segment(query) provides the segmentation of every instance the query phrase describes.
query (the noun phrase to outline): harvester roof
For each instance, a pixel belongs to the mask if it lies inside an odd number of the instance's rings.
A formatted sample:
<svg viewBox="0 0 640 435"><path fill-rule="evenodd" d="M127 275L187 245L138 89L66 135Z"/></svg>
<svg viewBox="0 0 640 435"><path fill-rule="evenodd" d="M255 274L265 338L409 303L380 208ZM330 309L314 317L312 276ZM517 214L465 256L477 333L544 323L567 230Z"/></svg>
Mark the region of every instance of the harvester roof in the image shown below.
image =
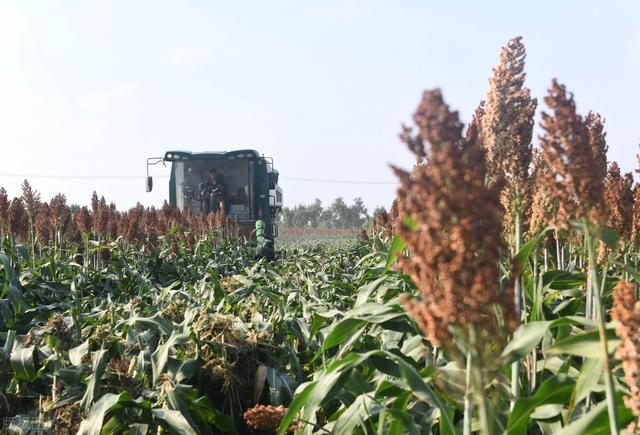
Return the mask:
<svg viewBox="0 0 640 435"><path fill-rule="evenodd" d="M249 159L256 159L260 158L259 153L255 150L246 149L248 150L220 151L213 151L195 152L174 150L165 152L164 160L173 162L197 159L227 159L231 160L244 158Z"/></svg>

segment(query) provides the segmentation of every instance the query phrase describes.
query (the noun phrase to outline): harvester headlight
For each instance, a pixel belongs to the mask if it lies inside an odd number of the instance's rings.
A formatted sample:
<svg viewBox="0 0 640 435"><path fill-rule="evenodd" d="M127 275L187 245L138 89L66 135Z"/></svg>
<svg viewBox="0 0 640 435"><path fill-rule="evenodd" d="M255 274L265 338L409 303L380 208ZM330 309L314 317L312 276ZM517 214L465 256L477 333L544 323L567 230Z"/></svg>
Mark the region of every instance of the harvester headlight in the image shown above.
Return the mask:
<svg viewBox="0 0 640 435"><path fill-rule="evenodd" d="M164 160L169 161L179 161L190 160L191 155L189 152L171 151L172 152L167 152L165 155Z"/></svg>

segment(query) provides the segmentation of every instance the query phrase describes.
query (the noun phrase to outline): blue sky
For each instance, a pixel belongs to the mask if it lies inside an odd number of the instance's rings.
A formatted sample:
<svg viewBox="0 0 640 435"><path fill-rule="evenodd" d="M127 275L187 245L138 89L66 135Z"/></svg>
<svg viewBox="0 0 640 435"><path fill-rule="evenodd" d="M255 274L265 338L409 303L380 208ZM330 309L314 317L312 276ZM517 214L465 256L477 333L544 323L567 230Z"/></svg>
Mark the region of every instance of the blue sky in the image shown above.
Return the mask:
<svg viewBox="0 0 640 435"><path fill-rule="evenodd" d="M151 195L144 192L145 157L162 155L166 149L211 150L253 148L274 158L281 175L287 206L319 198L328 203L338 195L349 201L360 195L370 208L391 203L396 186L312 183L294 179L305 178L394 182L388 163L410 166L412 158L397 138L401 122L409 122L423 90L441 86L447 101L467 122L479 100L485 97L490 70L497 62L500 48L512 36L523 35L528 54L528 84L543 108L542 98L553 76L574 91L580 112L599 111L606 119L611 159L619 161L623 170L633 170L640 136L640 85L640 1L544 1L528 2L486 1L244 1L121 1L117 0L47 1L0 0L0 184L16 195L21 179L1 174L112 175L131 177L117 180L32 178L32 184L47 198L61 190L74 203L87 203L93 189L124 208L136 203L160 204L167 195L167 169L153 168L156 188Z"/></svg>

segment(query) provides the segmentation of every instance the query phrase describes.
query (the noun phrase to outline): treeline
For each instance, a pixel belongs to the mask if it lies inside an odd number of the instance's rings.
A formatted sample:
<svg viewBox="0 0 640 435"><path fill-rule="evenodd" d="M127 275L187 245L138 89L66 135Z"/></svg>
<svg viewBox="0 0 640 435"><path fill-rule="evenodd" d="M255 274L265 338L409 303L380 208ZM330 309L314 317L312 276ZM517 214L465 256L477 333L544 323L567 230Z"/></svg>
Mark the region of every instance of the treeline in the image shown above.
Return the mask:
<svg viewBox="0 0 640 435"><path fill-rule="evenodd" d="M299 228L362 228L370 222L371 218L362 198L355 198L352 204L348 205L342 197L337 197L329 206L325 207L320 199L316 199L312 204L300 204L290 208L285 206L280 217L280 222L282 225Z"/></svg>

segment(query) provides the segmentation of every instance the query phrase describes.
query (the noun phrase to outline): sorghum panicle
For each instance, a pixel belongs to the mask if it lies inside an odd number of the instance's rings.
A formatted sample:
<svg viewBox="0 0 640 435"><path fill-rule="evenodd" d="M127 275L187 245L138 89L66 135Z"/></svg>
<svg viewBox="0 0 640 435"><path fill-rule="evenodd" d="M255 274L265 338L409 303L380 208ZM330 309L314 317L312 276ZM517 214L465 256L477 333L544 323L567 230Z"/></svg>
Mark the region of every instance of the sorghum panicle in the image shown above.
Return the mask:
<svg viewBox="0 0 640 435"><path fill-rule="evenodd" d="M604 121L600 114L590 111L585 118L586 126L588 131L589 143L591 147L594 161L594 166L592 170L595 172L598 177L604 180L607 174L608 168L607 154L608 150L608 146L606 142L606 134L604 131Z"/></svg>
<svg viewBox="0 0 640 435"><path fill-rule="evenodd" d="M49 206L45 201L40 207L36 216L35 222L35 226L36 236L40 243L47 244L53 239L53 228L51 222L51 214Z"/></svg>
<svg viewBox="0 0 640 435"><path fill-rule="evenodd" d="M24 181L21 186L22 194L22 200L24 201L26 213L31 221L34 220L41 203L41 197L39 193L33 189L27 180Z"/></svg>
<svg viewBox="0 0 640 435"><path fill-rule="evenodd" d="M633 183L633 176L629 173L622 175L619 167L616 162L612 162L609 167L604 183L604 205L606 220L606 224L616 230L620 235L626 239L631 238L632 222L632 216L629 211L633 209L634 200Z"/></svg>
<svg viewBox="0 0 640 435"><path fill-rule="evenodd" d="M634 246L636 246L640 240L640 184L636 184L633 194L634 198L632 210L631 237L631 241ZM640 154L638 154L637 157L639 168L635 170L636 173L640 173Z"/></svg>
<svg viewBox="0 0 640 435"><path fill-rule="evenodd" d="M3 187L0 187L0 234L1 234L8 230L6 228L7 214L9 206L9 202L8 195L6 191Z"/></svg>
<svg viewBox="0 0 640 435"><path fill-rule="evenodd" d="M97 224L97 236L101 237L107 237L110 214L110 210L108 206L104 197L102 196L100 199L97 210L97 218L96 216Z"/></svg>
<svg viewBox="0 0 640 435"><path fill-rule="evenodd" d="M547 226L548 222L554 221L557 211L557 206L551 194L547 188L545 179L549 176L550 170L538 149L534 149L532 161L533 162L532 183L532 198L530 210L528 233L530 238L540 233Z"/></svg>
<svg viewBox="0 0 640 435"><path fill-rule="evenodd" d="M76 226L78 230L81 234L87 234L91 232L93 222L93 218L87 207L83 206L76 212L75 219Z"/></svg>
<svg viewBox="0 0 640 435"><path fill-rule="evenodd" d="M498 66L493 69L493 75L489 80L490 86L487 96L483 115L480 122L481 128L482 142L487 151L487 163L490 182L495 182L504 177L507 182L506 186L517 188L524 193L528 180L528 172L531 159L531 141L537 100L531 97L529 89L524 86L526 75L524 71L526 54L521 36L510 40L506 46L502 48Z"/></svg>
<svg viewBox="0 0 640 435"><path fill-rule="evenodd" d="M276 433L288 409L283 406L263 405L259 404L251 408L247 409L243 415L245 421L248 427L255 430L272 431ZM289 430L294 430L294 428L290 426Z"/></svg>
<svg viewBox="0 0 640 435"><path fill-rule="evenodd" d="M629 433L635 433L640 427L640 334L640 306L636 298L636 292L635 285L625 281L619 281L614 290L613 301L612 318L617 321L616 332L623 342L618 348L618 356L622 361L625 377L630 393L625 399L625 404L638 419L629 426Z"/></svg>
<svg viewBox="0 0 640 435"><path fill-rule="evenodd" d="M460 327L466 330L471 324L488 335L499 337L503 335L495 320L494 306L501 305L509 327L514 327L516 322L513 300L498 291L498 266L501 248L498 192L494 189L486 187L484 153L477 143L462 140L461 133L462 128L456 112L451 112L443 100L439 90L426 91L414 119L419 120L420 137L432 144L426 165L415 165L411 174L399 168L393 168L401 183L397 198L399 220L397 231L404 240L411 256L399 258L399 264L412 278L424 295L421 301L404 299L405 306L434 344L451 345L450 327ZM406 225L405 218L415 223L416 230Z"/></svg>
<svg viewBox="0 0 640 435"><path fill-rule="evenodd" d="M542 155L550 170L545 179L545 185L558 205L558 211L553 223L559 228L568 230L571 219L587 217L593 222L600 222L601 216L599 208L603 195L603 180L593 170L595 162L586 125L581 116L577 114L573 95L567 92L565 87L554 80L545 101L552 113L548 114L543 111L541 125L544 131L541 141Z"/></svg>
<svg viewBox="0 0 640 435"><path fill-rule="evenodd" d="M381 208L375 212L373 218L372 230L373 234L380 235L386 238L390 237L391 235L388 231L390 224L390 216L388 212L383 208Z"/></svg>
<svg viewBox="0 0 640 435"><path fill-rule="evenodd" d="M14 198L10 203L7 213L7 225L9 233L13 234L18 240L25 240L28 229L27 216L23 201L21 198Z"/></svg>
<svg viewBox="0 0 640 435"><path fill-rule="evenodd" d="M54 230L64 234L71 218L70 211L67 205L66 198L65 194L56 194L50 201L49 206L51 214Z"/></svg>

